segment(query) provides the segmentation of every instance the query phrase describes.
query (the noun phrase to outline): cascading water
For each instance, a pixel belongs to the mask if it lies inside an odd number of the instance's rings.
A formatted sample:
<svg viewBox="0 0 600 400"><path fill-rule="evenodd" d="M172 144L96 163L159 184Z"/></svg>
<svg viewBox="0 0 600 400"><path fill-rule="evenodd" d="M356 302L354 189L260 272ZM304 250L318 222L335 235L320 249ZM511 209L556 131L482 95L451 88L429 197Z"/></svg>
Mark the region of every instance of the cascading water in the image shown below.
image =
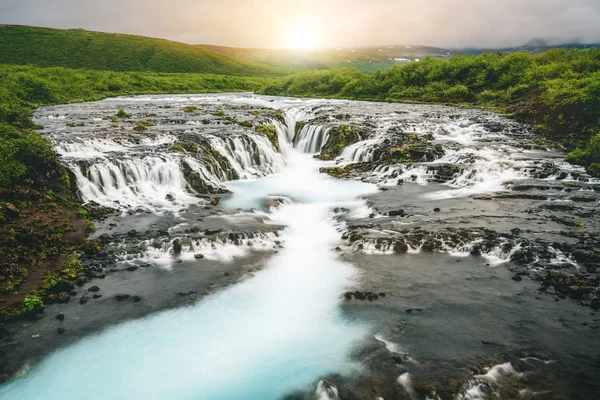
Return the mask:
<svg viewBox="0 0 600 400"><path fill-rule="evenodd" d="M207 162L201 158L201 153L169 151L169 146L176 142L176 138L170 135L151 140L146 138L138 141L91 138L83 135L57 144L57 149L77 178L78 189L84 202L93 201L105 207L125 209L159 211L174 211L199 200L193 196L194 190L187 182L181 167L184 164L191 172L198 175L205 186L223 190L222 181L233 179L248 179L278 172L286 164L282 154L277 151L265 137L253 133L245 135L236 135L224 138L214 135L207 134L208 152L214 151L225 160L225 164ZM156 148L164 150L159 152Z"/></svg>
<svg viewBox="0 0 600 400"><path fill-rule="evenodd" d="M294 138L294 147L305 153L318 153L327 141L329 136L329 128L319 125L309 125L303 127L301 131Z"/></svg>
<svg viewBox="0 0 600 400"><path fill-rule="evenodd" d="M364 327L345 321L338 307L339 295L352 279L354 269L338 260L331 248L340 240L330 210L333 206L364 209L364 202L355 200L358 196L375 192L375 187L364 183L337 180L318 173L320 162L288 148L288 165L280 173L256 180L229 182L234 194L226 203L227 207L249 209L258 206L265 197L274 194L288 197L294 201L272 210L271 221L287 225L286 247L272 258L267 268L255 277L209 298L192 307L163 312L114 327L52 354L24 376L0 389L1 399L107 399L153 398L202 399L257 399L278 398L293 390L317 383L319 377L333 371L344 371L351 367L348 357L353 344L366 333Z"/></svg>

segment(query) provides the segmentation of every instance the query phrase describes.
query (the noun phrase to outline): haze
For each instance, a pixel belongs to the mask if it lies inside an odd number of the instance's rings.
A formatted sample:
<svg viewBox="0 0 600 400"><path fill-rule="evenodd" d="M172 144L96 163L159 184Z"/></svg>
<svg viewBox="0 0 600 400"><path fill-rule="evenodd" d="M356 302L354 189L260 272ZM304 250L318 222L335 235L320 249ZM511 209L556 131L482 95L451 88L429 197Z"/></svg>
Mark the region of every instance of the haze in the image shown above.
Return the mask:
<svg viewBox="0 0 600 400"><path fill-rule="evenodd" d="M500 47L521 45L533 38L542 38L553 44L577 41L585 43L600 42L600 0L412 0L256 0L252 1L234 0L206 1L180 0L106 0L100 1L78 0L0 0L0 23L33 25L60 28L79 28L111 32L130 33L163 38L195 44L203 43L242 47L279 48L290 47L290 43L299 43L298 47L346 47L393 44L420 44L448 47ZM311 43L300 41L299 36L311 36Z"/></svg>

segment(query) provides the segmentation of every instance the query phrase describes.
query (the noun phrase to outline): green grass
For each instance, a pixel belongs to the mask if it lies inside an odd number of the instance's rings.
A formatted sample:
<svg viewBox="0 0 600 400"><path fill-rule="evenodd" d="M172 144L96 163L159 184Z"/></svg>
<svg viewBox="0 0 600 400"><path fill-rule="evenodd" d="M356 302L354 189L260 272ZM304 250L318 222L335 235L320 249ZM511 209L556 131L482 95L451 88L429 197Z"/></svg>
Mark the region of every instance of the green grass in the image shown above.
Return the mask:
<svg viewBox="0 0 600 400"><path fill-rule="evenodd" d="M276 79L259 90L262 94L388 101L406 101L488 107L517 117L534 125L537 131L547 137L562 143L575 151L568 157L570 161L586 165L591 173L600 175L600 116L600 49L576 50L553 49L540 54L515 53L507 55L486 53L476 56L455 56L448 60L439 60L430 58L403 66L396 66L385 72L366 74L352 68L328 71L303 72L290 76Z"/></svg>
<svg viewBox="0 0 600 400"><path fill-rule="evenodd" d="M131 35L95 32L78 29L64 30L24 26L0 25L0 64L32 65L42 67L62 67L78 69L105 70L122 72L127 71L138 71L180 73L206 73L251 76L282 75L282 70L191 45L160 39Z"/></svg>

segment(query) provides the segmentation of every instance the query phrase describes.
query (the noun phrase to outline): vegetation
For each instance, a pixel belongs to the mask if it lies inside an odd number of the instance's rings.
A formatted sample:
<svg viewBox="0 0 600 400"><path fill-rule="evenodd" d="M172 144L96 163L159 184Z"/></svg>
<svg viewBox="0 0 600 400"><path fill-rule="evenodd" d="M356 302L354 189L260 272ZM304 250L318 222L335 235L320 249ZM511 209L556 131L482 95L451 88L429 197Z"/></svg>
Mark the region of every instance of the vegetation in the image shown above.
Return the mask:
<svg viewBox="0 0 600 400"><path fill-rule="evenodd" d="M272 125L264 124L263 124L255 126L255 131L267 137L267 138L271 143L276 150L279 150L279 145L278 136L276 128Z"/></svg>
<svg viewBox="0 0 600 400"><path fill-rule="evenodd" d="M24 26L0 25L0 64L32 65L42 67L62 67L78 69L98 70L183 73L209 73L229 75L262 76L283 74L282 70L241 59L196 46L171 41L140 36L86 31L81 29L64 30Z"/></svg>
<svg viewBox="0 0 600 400"><path fill-rule="evenodd" d="M455 56L448 60L438 60L430 58L403 66L396 66L385 72L366 74L352 68L329 71L304 72L271 81L260 90L264 94L388 101L409 101L490 107L516 116L533 124L538 132L550 138L561 142L574 151L569 155L568 160L588 166L589 171L596 174L600 171L600 74L600 49L577 50L552 49L541 54L514 53L507 55L486 53L476 56Z"/></svg>

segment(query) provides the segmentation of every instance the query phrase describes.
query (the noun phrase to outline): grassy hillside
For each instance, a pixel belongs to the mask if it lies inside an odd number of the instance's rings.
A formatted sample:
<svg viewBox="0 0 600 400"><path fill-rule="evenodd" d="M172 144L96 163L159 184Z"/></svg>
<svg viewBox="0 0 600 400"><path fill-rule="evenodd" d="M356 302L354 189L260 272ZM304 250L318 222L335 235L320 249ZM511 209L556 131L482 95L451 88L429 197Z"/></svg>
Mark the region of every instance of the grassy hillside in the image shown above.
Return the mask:
<svg viewBox="0 0 600 400"><path fill-rule="evenodd" d="M417 61L428 56L439 58L448 58L454 54L454 50L423 46L386 46L355 48L323 49L308 51L296 51L281 49L261 49L239 48L210 45L199 45L199 47L241 59L275 67L292 70L321 69L332 69L348 67L353 67L363 72L371 73L380 70L384 71L396 65L403 65L413 61Z"/></svg>
<svg viewBox="0 0 600 400"><path fill-rule="evenodd" d="M438 60L430 58L403 66L396 66L385 72L366 74L352 68L330 71L303 72L292 76L278 79L261 90L263 94L393 101L411 101L473 105L491 107L510 113L533 124L538 132L550 138L560 141L575 150L567 157L569 161L585 165L591 173L600 176L600 49L576 50L554 49L541 54L517 53L506 55L486 53L478 56L455 56L449 60Z"/></svg>
<svg viewBox="0 0 600 400"><path fill-rule="evenodd" d="M159 39L130 35L94 32L77 29L73 30L64 30L23 26L0 25L0 64L32 65L42 67L62 67L78 69L107 70L123 72L128 71L140 71L182 73L207 73L233 75L247 75L260 76L282 74L277 69L191 45Z"/></svg>

